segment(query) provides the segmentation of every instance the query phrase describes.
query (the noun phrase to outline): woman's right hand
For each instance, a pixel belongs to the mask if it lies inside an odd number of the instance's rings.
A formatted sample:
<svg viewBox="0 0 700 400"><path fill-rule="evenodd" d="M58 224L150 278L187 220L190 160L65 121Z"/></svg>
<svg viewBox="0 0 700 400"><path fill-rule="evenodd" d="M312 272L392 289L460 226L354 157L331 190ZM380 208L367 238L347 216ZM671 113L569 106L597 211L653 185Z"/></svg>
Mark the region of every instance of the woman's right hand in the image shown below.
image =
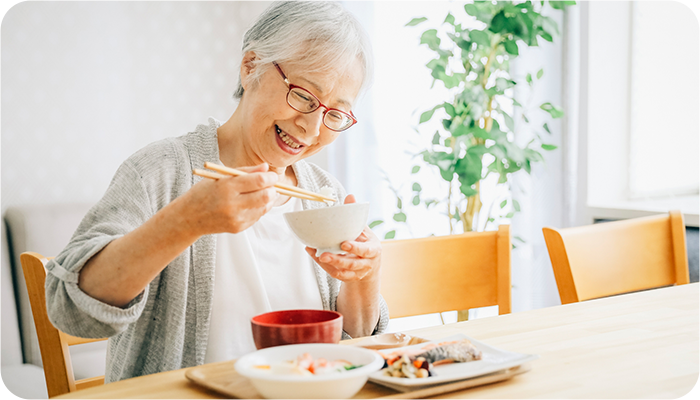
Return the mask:
<svg viewBox="0 0 700 400"><path fill-rule="evenodd" d="M269 165L265 163L252 167L237 167L240 171L249 172L246 176L232 176L217 180L205 179L194 185L182 198L182 205L190 217L186 219L190 228L202 235L226 232L231 233L239 233L251 226L271 209L278 195L273 186L279 179L279 175L273 172L269 172Z"/></svg>

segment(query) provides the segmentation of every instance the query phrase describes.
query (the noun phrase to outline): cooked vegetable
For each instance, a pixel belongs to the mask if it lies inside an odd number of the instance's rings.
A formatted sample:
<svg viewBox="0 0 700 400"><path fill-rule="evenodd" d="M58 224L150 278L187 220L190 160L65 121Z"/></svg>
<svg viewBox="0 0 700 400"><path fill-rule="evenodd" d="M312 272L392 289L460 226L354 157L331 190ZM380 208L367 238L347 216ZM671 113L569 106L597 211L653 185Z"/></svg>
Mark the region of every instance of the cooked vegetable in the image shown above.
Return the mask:
<svg viewBox="0 0 700 400"><path fill-rule="evenodd" d="M388 354L382 354L385 358L385 369L384 374L390 376L408 378L423 378L434 375L432 367L438 365L457 362L467 362L481 359L481 351L474 346L468 339L458 341L446 342L436 344L432 343L425 346L418 350L401 350Z"/></svg>

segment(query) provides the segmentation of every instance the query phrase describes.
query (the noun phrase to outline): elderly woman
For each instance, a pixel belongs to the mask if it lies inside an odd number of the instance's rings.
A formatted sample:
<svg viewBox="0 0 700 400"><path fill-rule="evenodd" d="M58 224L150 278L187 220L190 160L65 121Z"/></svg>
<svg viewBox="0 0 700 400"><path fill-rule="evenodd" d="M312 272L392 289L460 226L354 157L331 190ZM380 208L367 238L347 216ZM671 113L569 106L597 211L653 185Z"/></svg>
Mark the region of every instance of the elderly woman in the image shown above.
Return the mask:
<svg viewBox="0 0 700 400"><path fill-rule="evenodd" d="M356 240L343 242L344 255L325 253L316 258L314 249L306 248L292 235L281 215L286 212L324 206L320 203L278 195L272 186L279 182L318 192L323 186L331 186L340 200L355 201L332 176L304 159L324 148L356 122L351 108L372 70L369 44L358 22L337 3L282 2L268 8L245 35L238 90L233 95L241 100L232 116L224 124L212 119L189 134L156 142L135 153L120 166L103 198L87 213L67 247L47 265L46 293L50 319L61 331L81 337L109 337L106 382L237 357L255 349L249 323L251 316L274 310L299 308L336 310L344 316L344 339L382 332L388 321L388 310L379 293L380 242L367 226ZM248 175L217 180L202 179L191 172L208 161L248 171Z"/></svg>

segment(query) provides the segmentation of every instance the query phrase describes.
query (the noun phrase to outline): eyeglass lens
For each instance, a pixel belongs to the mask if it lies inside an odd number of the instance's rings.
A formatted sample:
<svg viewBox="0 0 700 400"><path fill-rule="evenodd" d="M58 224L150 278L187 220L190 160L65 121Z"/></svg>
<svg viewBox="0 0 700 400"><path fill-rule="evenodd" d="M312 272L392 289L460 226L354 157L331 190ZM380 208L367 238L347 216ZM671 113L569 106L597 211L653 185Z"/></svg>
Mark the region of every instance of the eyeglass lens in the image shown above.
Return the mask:
<svg viewBox="0 0 700 400"><path fill-rule="evenodd" d="M295 87L290 90L287 98L289 105L296 110L303 113L310 113L319 108L320 104L310 93L303 89ZM336 131L341 131L346 129L352 125L352 119L340 112L335 110L328 110L324 116L323 123L329 128Z"/></svg>

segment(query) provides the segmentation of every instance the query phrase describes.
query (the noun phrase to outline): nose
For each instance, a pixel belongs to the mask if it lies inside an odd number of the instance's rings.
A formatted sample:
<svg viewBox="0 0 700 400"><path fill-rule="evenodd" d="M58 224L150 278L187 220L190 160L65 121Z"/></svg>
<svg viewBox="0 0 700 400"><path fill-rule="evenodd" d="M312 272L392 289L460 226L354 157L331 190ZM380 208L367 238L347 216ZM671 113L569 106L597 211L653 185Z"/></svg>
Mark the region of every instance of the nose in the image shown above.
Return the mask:
<svg viewBox="0 0 700 400"><path fill-rule="evenodd" d="M320 107L313 112L307 114L303 114L299 113L297 120L297 124L304 129L307 136L317 136L320 134L320 130L323 125L323 120L325 116L325 112L327 111L324 107Z"/></svg>

